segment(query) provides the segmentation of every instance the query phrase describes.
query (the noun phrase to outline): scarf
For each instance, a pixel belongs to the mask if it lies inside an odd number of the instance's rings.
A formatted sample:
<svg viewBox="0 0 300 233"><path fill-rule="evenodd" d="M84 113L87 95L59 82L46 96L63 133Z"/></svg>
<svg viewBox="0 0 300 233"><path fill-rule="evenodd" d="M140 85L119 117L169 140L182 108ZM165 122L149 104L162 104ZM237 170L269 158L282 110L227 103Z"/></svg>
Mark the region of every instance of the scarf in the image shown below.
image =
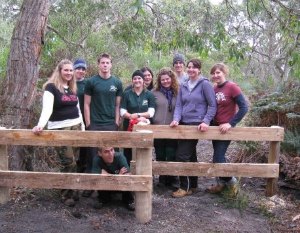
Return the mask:
<svg viewBox="0 0 300 233"><path fill-rule="evenodd" d="M168 101L168 109L170 113L172 110L172 99L174 94L172 89L167 89L163 87L161 87L160 90L165 96Z"/></svg>

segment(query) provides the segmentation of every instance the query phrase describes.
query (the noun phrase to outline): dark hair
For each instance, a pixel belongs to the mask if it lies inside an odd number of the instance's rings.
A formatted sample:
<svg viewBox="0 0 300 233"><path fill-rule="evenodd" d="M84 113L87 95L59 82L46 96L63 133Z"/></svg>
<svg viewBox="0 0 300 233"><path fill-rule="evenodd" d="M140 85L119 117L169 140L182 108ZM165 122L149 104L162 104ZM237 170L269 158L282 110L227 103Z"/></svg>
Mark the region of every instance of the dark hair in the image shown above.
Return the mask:
<svg viewBox="0 0 300 233"><path fill-rule="evenodd" d="M229 70L227 66L223 63L217 63L214 65L213 66L210 71L210 74L216 73L214 72L218 69L222 71L226 76L229 74Z"/></svg>
<svg viewBox="0 0 300 233"><path fill-rule="evenodd" d="M106 53L102 53L98 58L97 62L100 63L100 61L102 58L106 58L110 59L111 63L112 61L112 59L110 55Z"/></svg>
<svg viewBox="0 0 300 233"><path fill-rule="evenodd" d="M172 69L168 67L164 67L166 68L162 68L157 75L156 86L156 90L159 91L161 87L161 76L164 75L168 75L171 79L172 81L171 88L173 91L175 96L177 96L179 88L179 86L178 82L177 77L174 71L172 71Z"/></svg>
<svg viewBox="0 0 300 233"><path fill-rule="evenodd" d="M193 59L192 59L187 62L187 67L189 63L192 63L194 67L199 69L200 70L201 70L202 64L200 60L200 59L195 58Z"/></svg>
<svg viewBox="0 0 300 233"><path fill-rule="evenodd" d="M150 84L147 88L148 90L152 90L154 86L153 83L153 81L154 75L152 71L149 67L145 66L140 69L144 74L145 71L149 71L152 77L152 80Z"/></svg>

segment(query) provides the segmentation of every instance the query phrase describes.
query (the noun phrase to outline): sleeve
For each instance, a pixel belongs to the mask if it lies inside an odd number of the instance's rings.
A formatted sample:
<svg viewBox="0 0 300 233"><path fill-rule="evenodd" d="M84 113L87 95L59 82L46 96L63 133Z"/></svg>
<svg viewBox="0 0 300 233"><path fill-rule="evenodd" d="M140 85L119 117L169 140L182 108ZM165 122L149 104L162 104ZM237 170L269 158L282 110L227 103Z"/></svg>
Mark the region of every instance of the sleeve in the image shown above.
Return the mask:
<svg viewBox="0 0 300 233"><path fill-rule="evenodd" d="M233 127L235 127L237 123L239 123L243 118L248 111L248 106L246 101L242 93L240 94L234 98L235 101L239 108L237 112L230 121L229 124Z"/></svg>
<svg viewBox="0 0 300 233"><path fill-rule="evenodd" d="M93 156L92 169L91 171L92 173L101 174L102 170L100 164L100 160L99 156Z"/></svg>
<svg viewBox="0 0 300 233"><path fill-rule="evenodd" d="M92 79L91 81L92 78L88 79L87 78L84 90L84 94L91 96L92 96L93 92L92 94L92 81L91 83Z"/></svg>
<svg viewBox="0 0 300 233"><path fill-rule="evenodd" d="M119 164L120 168L125 167L126 168L128 172L130 172L130 168L125 157L121 152L118 157L119 157Z"/></svg>
<svg viewBox="0 0 300 233"><path fill-rule="evenodd" d="M38 126L44 128L46 125L51 116L53 111L54 99L54 95L50 92L46 90L45 89L43 96L42 112L40 117L39 119Z"/></svg>
<svg viewBox="0 0 300 233"><path fill-rule="evenodd" d="M118 78L118 84L116 96L122 96L123 92L123 87L122 83Z"/></svg>
<svg viewBox="0 0 300 233"><path fill-rule="evenodd" d="M121 101L120 108L126 110L127 112L127 105L128 93L127 95L128 92L127 91L123 93L122 96Z"/></svg>
<svg viewBox="0 0 300 233"><path fill-rule="evenodd" d="M213 119L216 113L217 109L217 104L216 100L215 93L211 84L207 81L206 81L202 84L204 85L203 87L205 98L207 102L208 106L207 105L207 110L206 114L203 119L203 122L207 124L208 125L210 125L210 123Z"/></svg>
<svg viewBox="0 0 300 233"><path fill-rule="evenodd" d="M174 121L180 122L182 114L182 100L181 95L182 97L182 90L181 92L182 86L182 84L179 89L178 95L177 95L175 108L173 118Z"/></svg>

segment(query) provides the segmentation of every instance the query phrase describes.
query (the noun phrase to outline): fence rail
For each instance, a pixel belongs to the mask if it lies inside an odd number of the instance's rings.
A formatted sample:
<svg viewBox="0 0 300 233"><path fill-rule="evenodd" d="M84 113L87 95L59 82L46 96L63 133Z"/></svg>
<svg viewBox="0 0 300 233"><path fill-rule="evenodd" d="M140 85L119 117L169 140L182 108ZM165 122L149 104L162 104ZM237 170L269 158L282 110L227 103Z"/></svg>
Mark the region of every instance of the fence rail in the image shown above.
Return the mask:
<svg viewBox="0 0 300 233"><path fill-rule="evenodd" d="M270 141L270 146L267 164L243 163L227 163L223 164L203 163L158 162L153 162L153 175L170 175L201 176L216 177L220 176L253 177L260 177L267 178L266 193L267 196L271 196L275 194L277 190L277 179L279 175L279 160L280 142L284 140L284 128L276 126L268 127L239 127L233 128L225 134L221 134L218 127L210 126L208 131L204 132L198 131L196 126L184 126L180 125L171 129L168 125L145 125L147 126L134 125L134 132L143 132L152 131L155 139L189 139L212 140L223 140L246 141Z"/></svg>

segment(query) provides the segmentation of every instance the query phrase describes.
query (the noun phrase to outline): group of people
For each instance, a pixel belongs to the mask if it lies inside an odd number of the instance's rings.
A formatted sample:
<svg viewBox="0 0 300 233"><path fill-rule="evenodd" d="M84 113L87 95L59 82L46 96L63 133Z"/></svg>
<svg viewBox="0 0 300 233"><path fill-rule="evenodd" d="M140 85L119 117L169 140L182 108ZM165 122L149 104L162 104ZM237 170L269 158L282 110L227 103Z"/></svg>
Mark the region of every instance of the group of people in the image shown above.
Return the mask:
<svg viewBox="0 0 300 233"><path fill-rule="evenodd" d="M209 125L219 126L220 133L226 133L242 119L248 110L246 101L238 85L226 79L229 73L227 66L222 63L215 64L210 71L212 82L202 76L201 71L202 65L200 59L191 59L186 64L183 54L175 54L173 60L173 68L166 67L159 70L156 81L152 70L147 66L133 72L131 84L124 89L121 80L111 74L112 60L110 54L102 53L98 59L99 74L86 79L87 63L82 59L78 59L73 63L68 60L63 60L58 64L49 80L44 85L43 103L42 112L38 124L33 129L34 134L40 134L47 124L47 129L69 130L118 131L121 125L123 130L131 131L134 124L148 124L167 125L174 127L181 125L194 125L202 132L209 130ZM117 151L112 147L86 148L58 147L57 151L63 172L79 172L108 174L130 174L129 164L132 159L132 152L130 148L124 148L124 153ZM198 140L155 139L154 144L155 152L157 161L197 162L196 147ZM189 195L196 191L198 186L198 178L182 176L179 179L179 186L171 195L176 198ZM236 194L237 181L235 177L219 177L216 184L208 188L207 192L216 193L222 192L227 186ZM230 142L217 140L212 142L214 150L213 163L226 163L225 154ZM74 206L79 197L78 191L70 190L61 190L62 201L69 206ZM122 192L122 200L128 210L134 210L134 199L131 192ZM112 191L98 191L99 208L111 200ZM177 177L167 176L160 176L158 181L168 186L174 183ZM92 190L86 190L81 194L87 197L91 195Z"/></svg>

